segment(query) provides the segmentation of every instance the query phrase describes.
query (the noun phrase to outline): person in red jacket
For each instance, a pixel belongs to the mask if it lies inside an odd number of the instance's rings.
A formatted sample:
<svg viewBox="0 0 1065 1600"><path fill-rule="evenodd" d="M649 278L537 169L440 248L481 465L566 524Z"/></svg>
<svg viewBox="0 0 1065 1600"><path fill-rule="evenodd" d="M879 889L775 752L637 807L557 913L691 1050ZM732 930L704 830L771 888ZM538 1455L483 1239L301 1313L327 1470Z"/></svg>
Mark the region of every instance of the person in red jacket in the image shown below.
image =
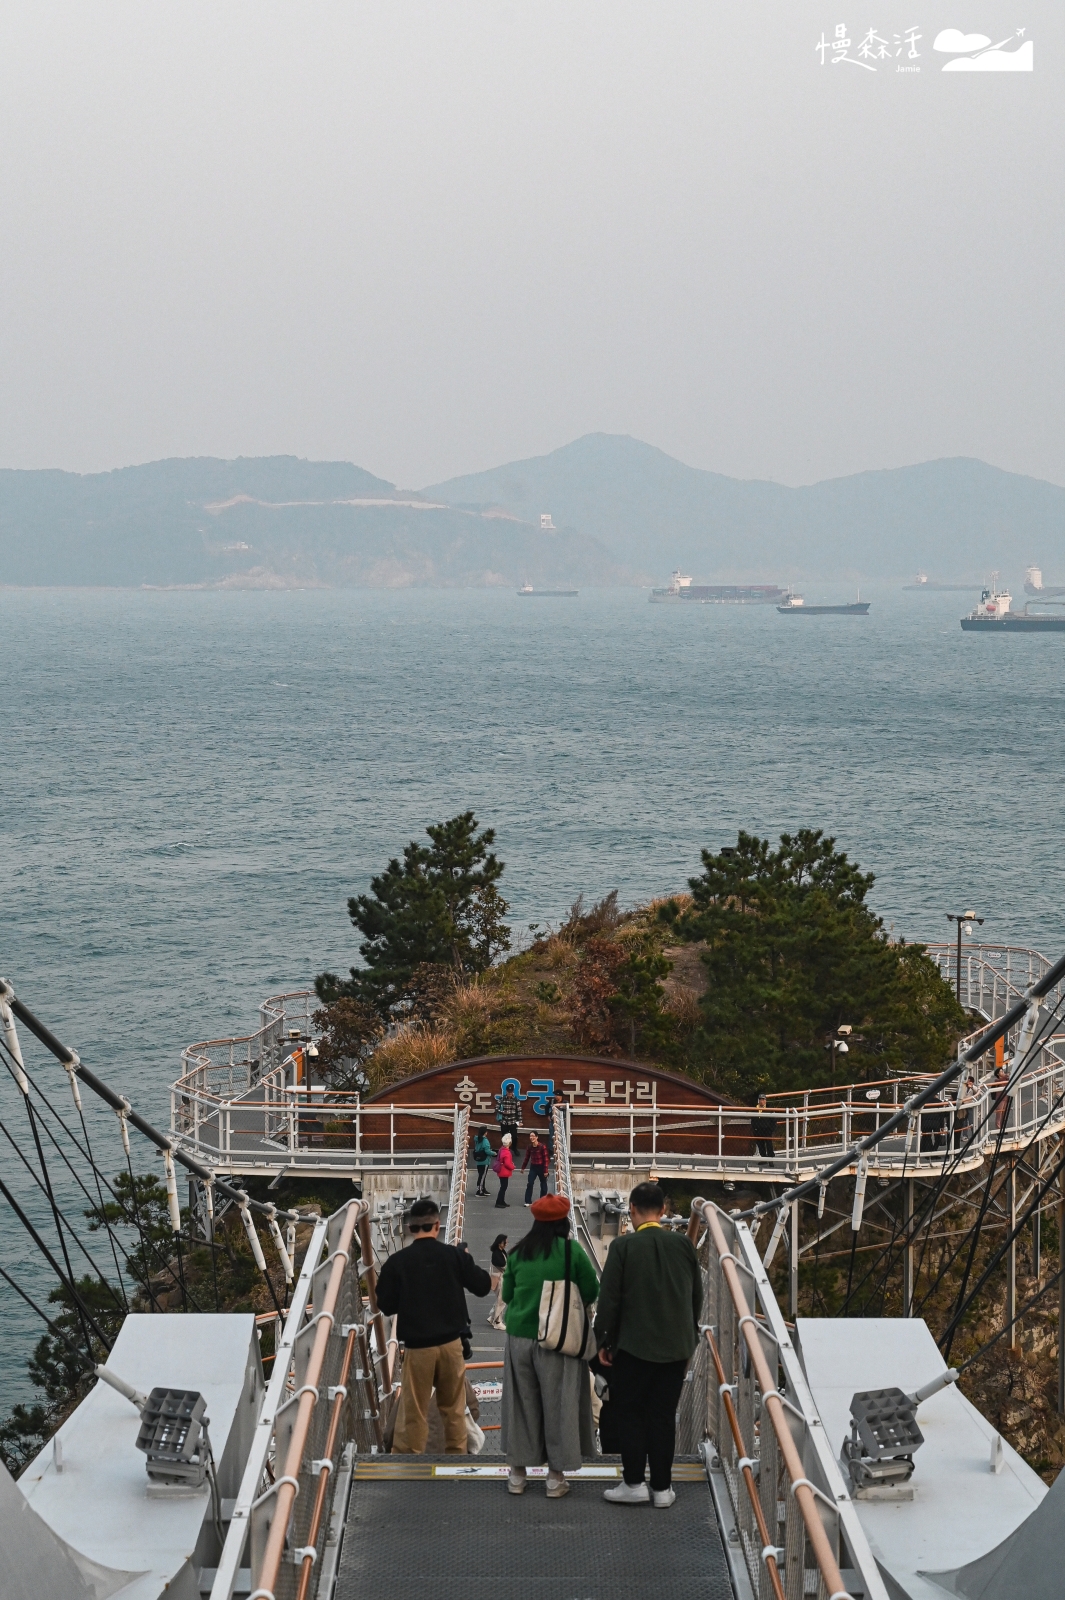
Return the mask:
<svg viewBox="0 0 1065 1600"><path fill-rule="evenodd" d="M512 1136L508 1133L503 1135L500 1147L493 1165L499 1181L499 1186L495 1204L496 1208L507 1206L506 1194L509 1180L516 1168L511 1150Z"/></svg>
<svg viewBox="0 0 1065 1600"><path fill-rule="evenodd" d="M540 1186L540 1198L546 1196L548 1188L548 1152L546 1144L540 1142L536 1132L531 1132L529 1145L526 1150L522 1165L523 1172L528 1168L528 1177L524 1206L530 1207L533 1197L534 1184L538 1177Z"/></svg>

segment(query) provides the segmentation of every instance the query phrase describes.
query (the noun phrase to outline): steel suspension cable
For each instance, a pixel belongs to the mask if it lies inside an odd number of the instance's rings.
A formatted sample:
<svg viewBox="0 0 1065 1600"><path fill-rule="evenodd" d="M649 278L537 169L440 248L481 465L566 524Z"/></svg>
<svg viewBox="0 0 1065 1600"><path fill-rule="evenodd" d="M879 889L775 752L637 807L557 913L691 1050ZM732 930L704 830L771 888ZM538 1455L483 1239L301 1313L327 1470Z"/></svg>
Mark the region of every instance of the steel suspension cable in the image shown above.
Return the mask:
<svg viewBox="0 0 1065 1600"><path fill-rule="evenodd" d="M86 1322L109 1352L112 1342L104 1333L81 1295L73 1278L66 1275L28 1217L0 1177L0 1192L7 1201L71 1297L80 1317ZM91 1343L86 1332L86 1345L88 1353L92 1356Z"/></svg>
<svg viewBox="0 0 1065 1600"><path fill-rule="evenodd" d="M68 1219L64 1216L62 1220L71 1237L100 1281L111 1293L117 1308L126 1311L128 1306L101 1272L98 1265ZM33 1182L44 1192L44 1186L4 1122L0 1119L0 1132L8 1141L15 1153L22 1162Z"/></svg>
<svg viewBox="0 0 1065 1600"><path fill-rule="evenodd" d="M54 1107L33 1076L23 1065L21 1070L33 1088L80 1154L88 1160L88 1156L58 1111ZM93 1204L93 1198L46 1121L41 1118L41 1124L57 1152L87 1199ZM144 1252L144 1260L147 1267L149 1252L154 1252L164 1271L169 1271L173 1276L173 1270L158 1246L147 1237L140 1223L138 1210L135 1222ZM102 1180L122 1214L126 1215L120 1196L105 1174L98 1170L97 1175ZM119 1241L119 1246L128 1265L132 1265L130 1254ZM149 1297L156 1310L162 1309L148 1285ZM0 1039L0 1052L9 1057L11 1053ZM10 1061L4 1061L11 1075L18 1081ZM111 1235L111 1224L101 1216L102 1224ZM132 1166L130 1166L131 1184L133 1180Z"/></svg>
<svg viewBox="0 0 1065 1600"><path fill-rule="evenodd" d="M164 1134L131 1107L126 1099L120 1096L83 1064L77 1054L58 1039L16 996L10 984L0 979L0 994L14 1014L65 1068L72 1069L76 1076L117 1112L123 1112L129 1121L161 1151L170 1152L175 1160L201 1180L213 1182L218 1192L267 1216L273 1215L292 1222L304 1221L299 1212L279 1209L251 1198L242 1190L217 1177L208 1167L185 1152L177 1141Z"/></svg>

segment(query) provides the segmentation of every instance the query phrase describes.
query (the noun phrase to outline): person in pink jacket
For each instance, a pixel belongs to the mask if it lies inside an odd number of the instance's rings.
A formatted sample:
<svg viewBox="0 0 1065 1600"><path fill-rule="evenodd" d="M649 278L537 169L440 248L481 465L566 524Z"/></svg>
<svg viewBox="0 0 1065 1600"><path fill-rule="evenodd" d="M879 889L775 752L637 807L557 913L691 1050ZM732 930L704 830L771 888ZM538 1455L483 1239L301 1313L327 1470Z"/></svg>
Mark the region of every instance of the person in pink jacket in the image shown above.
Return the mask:
<svg viewBox="0 0 1065 1600"><path fill-rule="evenodd" d="M515 1165L511 1149L512 1141L512 1136L508 1133L503 1136L494 1166L499 1182L499 1187L495 1203L495 1207L503 1207L508 1205L506 1194L509 1180L515 1169Z"/></svg>

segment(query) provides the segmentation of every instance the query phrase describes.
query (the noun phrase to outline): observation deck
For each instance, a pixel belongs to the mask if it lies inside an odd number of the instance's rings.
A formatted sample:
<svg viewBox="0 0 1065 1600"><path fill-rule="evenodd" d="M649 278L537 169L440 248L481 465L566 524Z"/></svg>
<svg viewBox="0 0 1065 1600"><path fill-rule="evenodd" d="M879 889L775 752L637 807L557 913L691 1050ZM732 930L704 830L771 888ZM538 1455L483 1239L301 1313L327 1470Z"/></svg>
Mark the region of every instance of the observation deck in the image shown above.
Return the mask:
<svg viewBox="0 0 1065 1600"><path fill-rule="evenodd" d="M458 1114L464 1109L494 1128L497 1098L509 1082L523 1105L522 1130L546 1130L551 1105L564 1108L574 1178L580 1190L617 1189L641 1173L692 1181L762 1187L803 1181L877 1129L932 1078L914 1075L769 1096L767 1114L775 1121L771 1156L757 1147L750 1108L730 1104L692 1082L639 1063L594 1058L521 1056L460 1061L411 1078L372 1098L332 1091L315 1078L311 1015L318 1002L309 990L274 995L261 1006L261 1026L250 1035L202 1042L183 1051L182 1074L171 1088L171 1135L188 1153L220 1173L250 1176L313 1174L358 1180L366 1192L395 1186L397 1174L406 1174L408 1187L446 1192L454 1166ZM871 1152L866 1169L876 1178L922 1178L979 1168L994 1150L1006 1153L1055 1136L1065 1129L1065 1038L1055 1028L1061 984L1042 1003L1040 1044L1004 1102L993 1075L1016 1039L977 1061L958 1095L928 1105ZM1033 950L985 944L962 950L961 1003L989 1022L1001 1017L1050 966ZM946 981L958 982L954 946L928 946Z"/></svg>

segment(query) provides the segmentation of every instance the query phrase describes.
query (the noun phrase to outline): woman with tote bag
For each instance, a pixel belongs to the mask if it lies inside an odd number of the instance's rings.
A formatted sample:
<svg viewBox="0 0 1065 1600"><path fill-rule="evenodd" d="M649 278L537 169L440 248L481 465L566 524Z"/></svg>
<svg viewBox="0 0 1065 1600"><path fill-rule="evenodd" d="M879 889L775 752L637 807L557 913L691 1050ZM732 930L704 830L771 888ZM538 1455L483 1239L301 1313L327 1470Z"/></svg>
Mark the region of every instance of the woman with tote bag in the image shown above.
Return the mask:
<svg viewBox="0 0 1065 1600"><path fill-rule="evenodd" d="M578 1471L583 1456L594 1452L588 1361L596 1351L587 1312L598 1296L596 1269L576 1240L570 1238L570 1203L564 1196L548 1195L532 1204L533 1227L509 1252L502 1285L507 1334L504 1357L501 1446L510 1470L508 1488L515 1495L525 1491L528 1467L548 1464L547 1497L558 1498L570 1492L564 1473Z"/></svg>

